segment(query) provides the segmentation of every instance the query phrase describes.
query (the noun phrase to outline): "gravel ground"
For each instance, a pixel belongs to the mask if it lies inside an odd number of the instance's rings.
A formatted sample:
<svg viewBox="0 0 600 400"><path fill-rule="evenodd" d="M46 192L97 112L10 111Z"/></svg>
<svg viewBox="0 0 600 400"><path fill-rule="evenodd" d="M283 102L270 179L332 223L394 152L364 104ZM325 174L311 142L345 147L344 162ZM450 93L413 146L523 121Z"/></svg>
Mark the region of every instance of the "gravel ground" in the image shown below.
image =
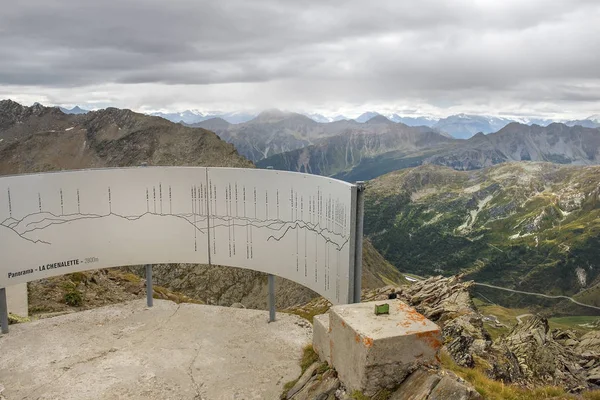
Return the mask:
<svg viewBox="0 0 600 400"><path fill-rule="evenodd" d="M7 400L24 399L228 399L277 399L285 383L298 377L300 371L299 362L303 346L311 342L312 330L309 324L297 316L278 313L276 323L267 323L268 313L264 311L189 304L176 304L169 301L155 300L154 308L146 309L144 299L12 326L9 334L0 336L0 385L5 387L3 394Z"/></svg>

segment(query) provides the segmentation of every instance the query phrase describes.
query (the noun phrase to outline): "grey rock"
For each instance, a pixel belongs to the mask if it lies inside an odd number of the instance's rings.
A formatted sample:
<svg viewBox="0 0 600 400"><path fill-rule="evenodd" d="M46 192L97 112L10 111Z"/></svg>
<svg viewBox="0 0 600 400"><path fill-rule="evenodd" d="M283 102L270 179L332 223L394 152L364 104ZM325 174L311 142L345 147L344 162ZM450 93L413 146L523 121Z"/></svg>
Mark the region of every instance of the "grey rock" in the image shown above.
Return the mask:
<svg viewBox="0 0 600 400"><path fill-rule="evenodd" d="M468 367L473 367L474 363L473 355L483 356L487 354L492 343L491 338L484 328L481 314L476 309L468 292L472 282L461 282L461 275L445 278L439 276L416 282L410 286L404 288L398 293L399 297L407 301L423 315L441 326L444 339L447 344L445 348L457 364Z"/></svg>
<svg viewBox="0 0 600 400"><path fill-rule="evenodd" d="M389 400L417 400L426 399L429 394L442 378L440 376L432 372L422 369L418 369L406 379L394 393Z"/></svg>
<svg viewBox="0 0 600 400"><path fill-rule="evenodd" d="M317 399L321 400L328 399L330 395L335 395L336 390L340 387L340 382L338 378L331 375L327 378L322 376L322 379L313 379L299 392L293 397L293 400L313 400Z"/></svg>
<svg viewBox="0 0 600 400"><path fill-rule="evenodd" d="M592 351L596 353L600 353L600 331L595 330L587 333L581 337L580 341L576 349L577 352L582 353L586 351Z"/></svg>
<svg viewBox="0 0 600 400"><path fill-rule="evenodd" d="M427 398L429 400L471 400L482 399L481 395L472 388L454 379L450 376L444 376L431 392Z"/></svg>
<svg viewBox="0 0 600 400"><path fill-rule="evenodd" d="M592 369L588 372L587 379L590 383L593 383L597 385L600 384L600 367L595 367L597 368Z"/></svg>
<svg viewBox="0 0 600 400"><path fill-rule="evenodd" d="M304 388L304 387L314 375L316 371L319 366L319 362L315 362L309 367L299 379L293 387L288 391L287 395L287 399L291 399L294 395Z"/></svg>

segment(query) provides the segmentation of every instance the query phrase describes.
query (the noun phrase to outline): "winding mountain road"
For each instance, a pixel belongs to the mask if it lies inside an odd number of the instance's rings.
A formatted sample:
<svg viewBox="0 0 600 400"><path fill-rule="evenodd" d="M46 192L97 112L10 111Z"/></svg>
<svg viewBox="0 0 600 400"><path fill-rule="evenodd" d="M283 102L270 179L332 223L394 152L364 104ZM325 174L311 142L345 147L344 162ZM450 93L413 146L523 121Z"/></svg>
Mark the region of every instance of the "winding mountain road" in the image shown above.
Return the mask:
<svg viewBox="0 0 600 400"><path fill-rule="evenodd" d="M582 303L570 297L562 295L548 295L540 293L522 291L501 287L484 283L474 282L475 285L487 287L511 292L515 293L531 295L552 299L566 299L576 304L581 306L595 309L600 311L600 307Z"/></svg>

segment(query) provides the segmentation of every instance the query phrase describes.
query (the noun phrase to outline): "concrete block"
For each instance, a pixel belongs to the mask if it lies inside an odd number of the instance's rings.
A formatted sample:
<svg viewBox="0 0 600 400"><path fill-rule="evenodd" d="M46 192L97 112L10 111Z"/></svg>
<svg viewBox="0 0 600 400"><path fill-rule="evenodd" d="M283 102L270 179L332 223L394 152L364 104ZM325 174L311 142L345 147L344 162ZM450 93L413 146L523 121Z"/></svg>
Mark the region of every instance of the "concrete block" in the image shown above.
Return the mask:
<svg viewBox="0 0 600 400"><path fill-rule="evenodd" d="M7 304L8 312L22 317L28 317L28 299L27 284L23 283L6 287Z"/></svg>
<svg viewBox="0 0 600 400"><path fill-rule="evenodd" d="M313 321L313 348L318 355L321 361L331 364L330 355L330 344L329 327L330 319L329 314L322 314L314 316Z"/></svg>
<svg viewBox="0 0 600 400"><path fill-rule="evenodd" d="M437 362L436 354L442 343L440 331L437 325L427 319L412 308L399 300L379 301L335 306L330 309L330 353L331 363L338 373L341 380L350 391L359 390L369 397L384 388L392 389L400 383L411 373L421 365ZM390 314L374 315L374 304L389 303Z"/></svg>

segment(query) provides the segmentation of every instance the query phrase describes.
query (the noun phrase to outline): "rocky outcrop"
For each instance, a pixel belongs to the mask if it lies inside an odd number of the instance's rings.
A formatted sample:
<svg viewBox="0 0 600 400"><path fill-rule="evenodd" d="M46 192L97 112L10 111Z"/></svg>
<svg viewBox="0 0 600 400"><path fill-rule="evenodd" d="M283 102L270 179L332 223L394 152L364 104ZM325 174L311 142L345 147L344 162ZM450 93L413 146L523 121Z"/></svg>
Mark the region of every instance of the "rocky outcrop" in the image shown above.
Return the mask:
<svg viewBox="0 0 600 400"><path fill-rule="evenodd" d="M581 337L581 340L575 345L575 353L580 355L582 359L581 364L586 372L587 374L587 379L588 383L600 386L600 331L593 331L587 333Z"/></svg>
<svg viewBox="0 0 600 400"><path fill-rule="evenodd" d="M476 310L469 293L470 282L462 282L460 276L448 277L450 278L436 277L416 282L412 285L400 288L395 294L406 301L429 319L437 323L442 329L442 333L447 351L458 365L469 367L474 367L474 355L485 357L492 343L491 337L484 328L481 314Z"/></svg>
<svg viewBox="0 0 600 400"><path fill-rule="evenodd" d="M581 363L587 375L587 379L588 383L600 386L600 331L591 331L583 336L577 344L574 351L582 357Z"/></svg>
<svg viewBox="0 0 600 400"><path fill-rule="evenodd" d="M512 381L533 385L545 382L555 385L565 387L573 391L600 386L600 331L591 331L580 337L574 331L550 330L546 319L539 316L535 316L522 323L517 325L507 337L499 341L494 347L505 356L503 361L495 365L493 373L497 378L507 378Z"/></svg>
<svg viewBox="0 0 600 400"><path fill-rule="evenodd" d="M494 343L483 325L483 318L474 305L469 294L470 282L463 282L459 276L445 278L435 277L399 288L387 288L372 292L371 299L381 299L387 296L398 296L441 327L445 345L444 349L458 365L466 367L477 367L485 369L491 378L509 383L514 383L530 387L542 385L551 385L563 387L572 392L596 387L600 382L600 331L592 331L579 338L574 331L549 330L548 320L539 316L534 316L517 325L510 334Z"/></svg>
<svg viewBox="0 0 600 400"><path fill-rule="evenodd" d="M372 398L377 399L383 398L391 400L421 400L425 399L438 400L478 400L482 398L472 386L452 372L439 369L430 369L423 367L415 371L404 379L402 383L392 391L383 389ZM340 381L335 370L329 368L324 364L314 363L303 375L294 386L282 399L291 400L347 400L368 398L361 393L351 392Z"/></svg>
<svg viewBox="0 0 600 400"><path fill-rule="evenodd" d="M246 308L267 309L267 274L244 269L230 267L188 264L171 264L169 265L154 265L153 274L157 284L199 300L206 304L228 306L234 303L242 303ZM366 240L363 243L363 273L362 277L363 287L371 289L385 286L385 282L403 283L402 275L374 249L370 241ZM276 277L276 308L281 309L294 307L299 308L312 308L312 305L305 306L312 300L319 298L318 294L307 288L285 279ZM142 277L144 273L143 268L138 267L131 269Z"/></svg>
<svg viewBox="0 0 600 400"><path fill-rule="evenodd" d="M524 322L517 325L509 335L498 342L495 347L500 354L505 356L505 360L495 364L494 371L498 377L505 377L510 376L510 380L530 385L546 384L568 388L571 391L577 391L587 388L586 374L580 363L580 355L567 346L562 345L555 337L550 330L546 319L538 316L534 316Z"/></svg>
<svg viewBox="0 0 600 400"><path fill-rule="evenodd" d="M267 309L267 275L263 273L232 267L186 264L154 265L153 276L157 284L185 294L206 304L225 306L230 306L237 302L247 308L262 309ZM276 308L281 309L310 301L319 296L314 291L282 278L276 277ZM139 267L132 269L143 277L143 269Z"/></svg>
<svg viewBox="0 0 600 400"><path fill-rule="evenodd" d="M144 164L153 165L252 167L252 163L240 156L232 145L222 141L213 132L186 127L157 117L152 117L130 111L111 108L80 115L64 114L57 108L38 105L29 108L9 100L0 102L0 167L0 174L11 174L87 168L137 166Z"/></svg>
<svg viewBox="0 0 600 400"><path fill-rule="evenodd" d="M78 311L86 310L139 299L146 297L145 279L137 275L129 273L121 268L113 268L73 273L35 281L28 283L28 290L29 312L35 318L43 318ZM168 300L178 303L200 303L200 302L183 294L172 291L155 284L153 294L153 298ZM12 323L26 322L27 321L11 314Z"/></svg>

